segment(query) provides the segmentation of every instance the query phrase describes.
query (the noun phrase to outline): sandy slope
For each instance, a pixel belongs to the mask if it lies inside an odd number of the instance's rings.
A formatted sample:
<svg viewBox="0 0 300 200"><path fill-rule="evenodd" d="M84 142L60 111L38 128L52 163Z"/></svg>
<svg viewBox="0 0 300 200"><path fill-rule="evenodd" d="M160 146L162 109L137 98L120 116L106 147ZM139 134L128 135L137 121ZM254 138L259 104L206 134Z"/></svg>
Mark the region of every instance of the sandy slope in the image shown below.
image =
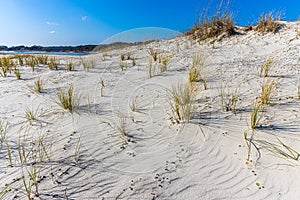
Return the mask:
<svg viewBox="0 0 300 200"><path fill-rule="evenodd" d="M300 117L300 103L297 99L297 87L300 82L299 69L300 35L295 31L300 29L300 23L287 23L287 27L279 33L262 35L252 32L234 36L214 44L205 43L200 45L183 37L120 50L108 51L105 56L99 54L88 56L98 61L95 68L86 73L78 63L74 72L62 70L50 71L46 66L39 66L34 73L29 67L21 67L23 80L16 80L12 74L5 78L0 77L0 111L2 120L9 122L7 137L12 148L14 167L8 167L7 151L4 145L0 145L0 188L7 186L12 189L3 199L24 199L24 189L22 185L20 165L18 158L17 144L19 135L27 134L29 141L35 141L40 133L47 133L47 141L52 142L51 161L43 163L41 175L45 176L40 183L40 199L299 199L300 174L299 161L284 158L266 149L261 149L261 158L253 148L250 163L246 163L248 150L244 138L244 131L249 131L252 104L261 91L260 87L263 80L258 74L261 67L270 56L274 61L271 78L277 81L277 93L263 115L262 127L255 132L255 138L276 143L278 138L299 152ZM193 56L198 53L207 55L205 72L209 75L207 91L200 85L194 105L195 109L191 122L178 125L170 122L169 92L172 86L187 80ZM56 91L69 85L74 84L75 90L80 97L80 103L75 113L71 114L61 108L57 103ZM160 54L172 56L166 72L158 74L152 78L148 77L149 56L146 50L151 47L159 50ZM219 95L221 82L225 85L240 88L240 98L236 113L222 111L221 99ZM122 72L120 68L120 55L130 51L137 60L137 66L132 67L128 60L128 68ZM32 94L28 88L39 76L45 81L45 91L41 94ZM38 120L31 125L23 117L26 106L37 112ZM126 117L126 128L130 138L122 138L117 128L120 121L120 116ZM79 162L74 163L74 153L79 137L81 142ZM137 109L133 112L130 108L131 102L136 99ZM105 84L102 97L100 93L102 78ZM65 63L67 58L61 57L61 63ZM80 63L78 58L72 58L74 62Z"/></svg>

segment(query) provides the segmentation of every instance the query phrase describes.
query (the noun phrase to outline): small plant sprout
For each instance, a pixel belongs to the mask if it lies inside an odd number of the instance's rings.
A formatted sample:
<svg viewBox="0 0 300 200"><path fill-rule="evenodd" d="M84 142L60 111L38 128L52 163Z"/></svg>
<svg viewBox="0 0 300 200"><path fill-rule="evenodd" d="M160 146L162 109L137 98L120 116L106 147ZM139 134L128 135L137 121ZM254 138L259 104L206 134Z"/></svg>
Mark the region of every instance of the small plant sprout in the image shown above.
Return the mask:
<svg viewBox="0 0 300 200"><path fill-rule="evenodd" d="M128 136L127 125L126 115L125 117L123 114L119 113L118 120L116 126L117 129L121 136L121 137L125 138L124 137Z"/></svg>
<svg viewBox="0 0 300 200"><path fill-rule="evenodd" d="M100 92L101 98L103 95L103 91L105 87L105 84L103 79L101 79L101 85Z"/></svg>
<svg viewBox="0 0 300 200"><path fill-rule="evenodd" d="M261 67L260 74L259 73L260 77L265 77L269 76L269 72L272 66L273 61L272 60L270 57L269 59L267 59L266 63Z"/></svg>
<svg viewBox="0 0 300 200"><path fill-rule="evenodd" d="M135 112L137 108L137 100L138 96L136 96L131 100L130 104L130 108L132 112Z"/></svg>
<svg viewBox="0 0 300 200"><path fill-rule="evenodd" d="M63 109L67 110L72 113L74 110L74 109L78 104L78 100L75 94L74 93L74 89L73 85L71 85L64 91L65 90L60 90L58 93L58 103Z"/></svg>
<svg viewBox="0 0 300 200"><path fill-rule="evenodd" d="M78 163L80 155L81 143L82 145L81 138L81 134L78 138L75 149L74 154L74 160L76 164Z"/></svg>
<svg viewBox="0 0 300 200"><path fill-rule="evenodd" d="M25 114L24 118L25 118L28 123L29 121L30 126L31 124L32 126L33 122L37 121L37 120L36 116L38 111L37 112L37 109L35 113L32 109L29 109L28 106L25 110Z"/></svg>

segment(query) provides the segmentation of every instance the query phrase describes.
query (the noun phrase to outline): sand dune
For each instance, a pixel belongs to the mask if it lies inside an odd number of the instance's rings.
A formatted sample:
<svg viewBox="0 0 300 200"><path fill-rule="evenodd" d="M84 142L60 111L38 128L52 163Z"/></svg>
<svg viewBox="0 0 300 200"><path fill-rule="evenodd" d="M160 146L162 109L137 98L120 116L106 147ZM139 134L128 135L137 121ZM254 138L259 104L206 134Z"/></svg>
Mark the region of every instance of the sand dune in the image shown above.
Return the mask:
<svg viewBox="0 0 300 200"><path fill-rule="evenodd" d="M60 63L58 70L49 70L47 66L38 65L33 73L29 66L19 66L23 78L17 81L12 73L0 78L1 91L0 100L1 121L8 124L6 138L11 148L13 167L8 167L7 148L3 139L0 148L0 192L2 199L26 199L26 194L22 180L22 171L31 170L35 163L20 163L18 149L20 140L25 141L27 151L30 155L32 142L38 143L38 138L45 134L44 145L49 148L50 160L44 158L43 162L38 164L41 170L39 180L39 197L34 197L34 187L31 192L34 199L299 199L300 195L298 188L300 184L299 162L297 156L299 151L300 121L299 115L300 107L297 90L300 83L299 69L300 35L296 32L300 27L298 22L281 22L287 25L277 34L260 34L253 31L227 38L213 44L206 42L199 44L185 36L166 41L160 41L92 55L86 58L96 60L96 66L85 72L77 56L71 59L75 64L75 71L65 71L65 63L71 58L59 57ZM207 57L203 71L207 76L207 89L203 90L203 82L196 83L196 91L191 121L178 124L171 121L170 95L173 85L187 82L194 55L201 54ZM273 60L269 78L276 81L276 93L262 115L261 126L255 130L254 136L259 152L252 146L249 161L248 150L244 137L244 132L252 133L250 126L251 110L256 98L260 95L261 85L266 79L259 77L259 71L269 58ZM75 112L71 113L57 105L57 92L71 83L80 100ZM239 97L236 113L223 110L220 95L221 85L230 92L239 87ZM149 56L147 52L149 48L158 50L159 56L171 57L165 72L160 72L159 63L151 61L156 70L149 79ZM28 89L39 77L44 81L44 91L40 94L33 93ZM136 66L132 66L132 60L121 61L120 55L130 52L136 60ZM35 113L36 119L29 123L24 116L27 107ZM276 144L285 152L296 156L295 160L283 156L273 148ZM121 135L122 124L125 128L126 136ZM122 61L125 69L121 70ZM285 148L279 141L284 142ZM104 81L104 88L100 80Z"/></svg>

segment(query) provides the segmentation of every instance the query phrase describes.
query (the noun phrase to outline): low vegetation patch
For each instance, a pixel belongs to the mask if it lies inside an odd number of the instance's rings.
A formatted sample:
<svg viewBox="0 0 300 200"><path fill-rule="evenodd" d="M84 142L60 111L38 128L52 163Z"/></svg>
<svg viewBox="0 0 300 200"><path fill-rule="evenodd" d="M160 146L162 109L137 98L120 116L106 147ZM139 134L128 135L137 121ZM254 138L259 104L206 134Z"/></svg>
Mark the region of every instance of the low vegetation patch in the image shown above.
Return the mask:
<svg viewBox="0 0 300 200"><path fill-rule="evenodd" d="M228 9L229 5L229 1L225 2L221 1L217 8L216 8L213 16L209 14L211 11L210 7L205 8L207 9L202 10L202 13L195 25L192 29L187 32L186 31L186 35L191 36L193 40L194 39L199 39L197 40L202 41L211 38L216 38L220 40L225 37L228 37L234 34L235 34L235 24Z"/></svg>
<svg viewBox="0 0 300 200"><path fill-rule="evenodd" d="M60 90L58 93L58 103L63 109L67 110L72 113L73 112L75 107L78 106L78 101L79 101L77 97L74 93L74 89L73 85L71 85L65 90Z"/></svg>
<svg viewBox="0 0 300 200"><path fill-rule="evenodd" d="M271 13L266 14L263 14L259 20L257 27L254 29L259 32L266 33L270 32L272 33L276 33L280 30L282 26L278 21L280 21L280 15L275 16L274 14L270 12Z"/></svg>
<svg viewBox="0 0 300 200"><path fill-rule="evenodd" d="M177 123L184 122L189 122L191 118L192 111L193 105L192 105L194 98L193 89L190 83L182 84L178 83L177 85L172 87L171 91L171 95L169 103L171 107L171 110L173 114L172 119L173 120Z"/></svg>
<svg viewBox="0 0 300 200"><path fill-rule="evenodd" d="M261 99L261 103L264 105L269 104L270 100L274 95L275 97L276 87L276 82L274 80L268 79L266 80L264 80L264 82L262 84L261 97L260 95Z"/></svg>

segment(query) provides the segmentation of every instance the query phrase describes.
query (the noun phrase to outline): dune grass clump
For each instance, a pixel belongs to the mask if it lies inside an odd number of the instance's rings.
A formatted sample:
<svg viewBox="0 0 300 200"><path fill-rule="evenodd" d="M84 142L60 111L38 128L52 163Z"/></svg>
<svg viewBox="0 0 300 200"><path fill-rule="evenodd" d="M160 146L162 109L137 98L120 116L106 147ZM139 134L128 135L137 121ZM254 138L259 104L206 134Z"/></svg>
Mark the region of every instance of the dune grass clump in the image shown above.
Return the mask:
<svg viewBox="0 0 300 200"><path fill-rule="evenodd" d="M15 77L16 75L17 80L20 80L21 78L21 73L19 69L15 68L14 71Z"/></svg>
<svg viewBox="0 0 300 200"><path fill-rule="evenodd" d="M40 55L36 56L37 63L42 65L46 65L48 62L48 56L46 55Z"/></svg>
<svg viewBox="0 0 300 200"><path fill-rule="evenodd" d="M8 57L3 57L1 58L0 59L0 65L1 69L0 73L2 77L7 77L8 72L10 72L12 68L13 64L14 66L13 60L12 60Z"/></svg>
<svg viewBox="0 0 300 200"><path fill-rule="evenodd" d="M225 2L221 1L216 10L214 15L212 16L209 14L211 11L209 7L203 10L201 15L193 28L187 32L185 34L192 37L192 39L197 39L199 42L208 39L212 38L216 38L220 40L224 37L229 37L235 34L235 24L228 9L229 2Z"/></svg>
<svg viewBox="0 0 300 200"><path fill-rule="evenodd" d="M71 85L65 90L61 90L59 91L57 97L58 95L58 102L61 107L66 110L67 110L72 113L74 110L74 109L78 104L78 100L75 94L74 93L74 89L73 85Z"/></svg>
<svg viewBox="0 0 300 200"><path fill-rule="evenodd" d="M82 143L81 140L81 134L78 138L74 151L74 160L76 164L78 163L80 155L80 151Z"/></svg>
<svg viewBox="0 0 300 200"><path fill-rule="evenodd" d="M31 109L27 107L25 110L25 114L24 118L25 118L27 122L29 122L30 125L32 125L34 121L38 120L37 119L36 117L37 111L35 112Z"/></svg>
<svg viewBox="0 0 300 200"><path fill-rule="evenodd" d="M73 71L75 68L74 63L72 61L68 61L66 65L66 70L69 71Z"/></svg>
<svg viewBox="0 0 300 200"><path fill-rule="evenodd" d="M87 72L91 69L95 68L96 67L96 63L95 59L84 57L80 57L81 64L86 72Z"/></svg>
<svg viewBox="0 0 300 200"><path fill-rule="evenodd" d="M172 118L176 123L185 122L189 122L191 118L192 110L193 106L192 105L194 98L193 90L192 86L188 83L184 84L177 84L177 85L172 87L171 92L171 97L169 103L171 107L171 110L173 114Z"/></svg>
<svg viewBox="0 0 300 200"><path fill-rule="evenodd" d="M263 84L262 82L261 94L260 99L261 97L261 102L264 106L265 105L269 104L270 100L274 95L275 97L275 92L276 82L274 80L268 79L266 80L264 80Z"/></svg>
<svg viewBox="0 0 300 200"><path fill-rule="evenodd" d="M167 71L167 67L170 60L170 57L159 57L159 63L161 64L160 68L160 72L162 73Z"/></svg>
<svg viewBox="0 0 300 200"><path fill-rule="evenodd" d="M190 83L202 81L203 80L202 75L202 71L204 67L205 59L203 55L201 54L197 54L193 56L193 59L192 66L189 71L189 81Z"/></svg>
<svg viewBox="0 0 300 200"><path fill-rule="evenodd" d="M23 66L24 64L24 59L23 61L24 56L22 55L17 55L17 59L20 66Z"/></svg>
<svg viewBox="0 0 300 200"><path fill-rule="evenodd" d="M127 123L126 115L125 117L123 114L119 113L117 122L116 123L116 127L121 136L124 137L128 136Z"/></svg>
<svg viewBox="0 0 300 200"><path fill-rule="evenodd" d="M263 106L261 102L257 101L253 104L251 115L250 125L252 130L254 130L258 127L262 116L261 114L263 110Z"/></svg>
<svg viewBox="0 0 300 200"><path fill-rule="evenodd" d="M32 86L28 86L31 92L36 93L42 93L44 86L43 82L41 78L38 78L38 80L36 80Z"/></svg>
<svg viewBox="0 0 300 200"><path fill-rule="evenodd" d="M27 56L29 57L25 57L25 63L26 65L31 67L32 71L36 70L35 69L35 65L39 64L38 63L37 59L33 56Z"/></svg>
<svg viewBox="0 0 300 200"><path fill-rule="evenodd" d="M51 59L50 57L50 62L48 66L49 69L52 70L57 70L58 68L58 63L56 59L54 58L56 57L52 57Z"/></svg>
<svg viewBox="0 0 300 200"><path fill-rule="evenodd" d="M269 72L272 67L272 64L273 62L271 58L269 58L264 65L262 65L260 72L260 77L265 77L269 76Z"/></svg>
<svg viewBox="0 0 300 200"><path fill-rule="evenodd" d="M155 62L157 61L158 57L158 51L151 48L149 48L147 52L148 52L148 54L152 57Z"/></svg>
<svg viewBox="0 0 300 200"><path fill-rule="evenodd" d="M233 89L230 87L223 87L223 84L221 84L220 93L221 100L222 106L223 111L230 111L236 114L237 104L240 98L239 87L237 87L234 89Z"/></svg>
<svg viewBox="0 0 300 200"><path fill-rule="evenodd" d="M274 16L274 14L270 12L267 14L263 14L259 20L257 27L255 29L256 31L264 33L268 33L269 32L273 33L277 33L280 29L282 26L278 21L280 20L280 16Z"/></svg>

